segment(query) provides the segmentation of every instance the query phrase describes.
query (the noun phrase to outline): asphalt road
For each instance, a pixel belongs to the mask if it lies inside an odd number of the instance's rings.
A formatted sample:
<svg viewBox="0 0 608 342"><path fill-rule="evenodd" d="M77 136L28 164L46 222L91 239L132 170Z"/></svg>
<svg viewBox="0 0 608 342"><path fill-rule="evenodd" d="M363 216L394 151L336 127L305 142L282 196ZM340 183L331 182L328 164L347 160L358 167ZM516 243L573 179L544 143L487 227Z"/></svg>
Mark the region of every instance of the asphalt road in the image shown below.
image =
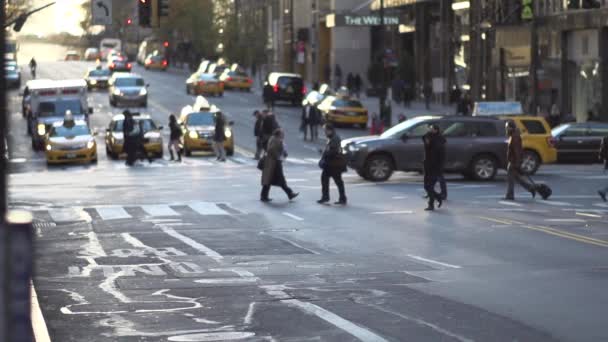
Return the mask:
<svg viewBox="0 0 608 342"><path fill-rule="evenodd" d="M292 108L279 108L279 119L289 134L288 143L291 158L285 166L289 184L302 195L291 204L278 189L271 190L272 204L259 203L259 174L248 152L252 144L253 109L262 106L258 93L231 93L213 101L234 119L238 154L223 165L206 156L188 158L181 164L159 161L129 169L120 161L107 160L101 152L99 165L47 168L42 154L31 151L19 109L19 96L11 92L11 151L10 200L12 207L30 210L35 214L37 269L34 283L53 341L556 341L608 341L605 325L608 312L608 207L595 193L597 187L608 182L597 165L544 166L536 179L551 184L555 194L548 202L517 192L518 202L501 202L505 189L503 175L493 182L481 183L452 178L449 183L449 201L435 213L423 212L421 176L399 172L388 183L374 184L361 180L352 172L345 174L349 204L345 207L315 204L320 195L317 144L302 143L297 133L299 112ZM148 113L164 124L168 113L194 101L183 89L184 75L169 73L139 71L151 85ZM40 76L58 78L83 76L87 63L48 62L39 66ZM108 107L107 94L95 91L89 99L96 109L91 125L102 133L112 114L120 111ZM340 130L343 137L362 133L356 130ZM103 135L99 135L99 151L103 152Z"/></svg>

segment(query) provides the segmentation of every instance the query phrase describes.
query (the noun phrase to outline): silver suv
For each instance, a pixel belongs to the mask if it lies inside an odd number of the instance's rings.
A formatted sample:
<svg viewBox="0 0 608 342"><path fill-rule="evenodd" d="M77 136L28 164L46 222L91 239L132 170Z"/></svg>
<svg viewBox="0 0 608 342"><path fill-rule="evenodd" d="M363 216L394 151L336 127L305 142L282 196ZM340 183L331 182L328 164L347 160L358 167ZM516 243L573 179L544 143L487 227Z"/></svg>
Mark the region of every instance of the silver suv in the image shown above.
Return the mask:
<svg viewBox="0 0 608 342"><path fill-rule="evenodd" d="M493 118L441 116L425 116L411 119L389 129L380 136L372 136L347 139L342 141L343 152L346 156L350 167L356 170L361 177L373 181L384 181L390 178L394 171L423 171L424 148L422 136L427 133L429 124L438 124L446 139L446 151L445 172L458 173L477 180L490 180L494 178L498 169L506 167L507 140L504 127L505 121Z"/></svg>
<svg viewBox="0 0 608 342"><path fill-rule="evenodd" d="M123 105L128 106L147 107L148 92L147 89L150 85L146 85L142 77L138 75L129 73L114 73L109 81L109 102L111 106Z"/></svg>

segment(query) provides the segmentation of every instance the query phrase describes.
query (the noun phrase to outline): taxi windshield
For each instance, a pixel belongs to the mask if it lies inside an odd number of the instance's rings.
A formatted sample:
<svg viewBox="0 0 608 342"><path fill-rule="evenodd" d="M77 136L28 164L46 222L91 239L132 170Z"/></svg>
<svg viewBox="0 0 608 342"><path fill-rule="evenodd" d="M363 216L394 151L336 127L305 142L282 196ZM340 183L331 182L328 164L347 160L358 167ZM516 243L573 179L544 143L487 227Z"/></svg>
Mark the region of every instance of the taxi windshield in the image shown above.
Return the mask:
<svg viewBox="0 0 608 342"><path fill-rule="evenodd" d="M212 113L206 112L202 112L198 113L193 113L188 115L186 121L186 125L193 126L211 126L215 124L214 121L214 117Z"/></svg>
<svg viewBox="0 0 608 342"><path fill-rule="evenodd" d="M383 138L390 138L395 136L399 136L411 128L423 122L428 120L428 117L417 117L419 118L414 118L401 123L391 128L384 132L381 136Z"/></svg>
<svg viewBox="0 0 608 342"><path fill-rule="evenodd" d="M334 106L338 108L343 107L355 107L359 108L363 107L361 103L360 102L355 100L351 100L337 99L331 104Z"/></svg>
<svg viewBox="0 0 608 342"><path fill-rule="evenodd" d="M68 137L81 136L90 135L89 128L85 125L75 125L71 128L61 125L63 126L54 126L50 133L50 137Z"/></svg>
<svg viewBox="0 0 608 342"><path fill-rule="evenodd" d="M81 115L84 111L79 100L73 99L75 100L62 100L51 102L41 102L39 106L39 117L45 117L64 116L67 110L71 111L73 115Z"/></svg>
<svg viewBox="0 0 608 342"><path fill-rule="evenodd" d="M115 80L115 85L119 87L140 87L144 86L144 80L140 78L119 78Z"/></svg>
<svg viewBox="0 0 608 342"><path fill-rule="evenodd" d="M140 127L144 126L143 127L143 129L144 133L150 131L157 130L157 127L153 120L149 119L139 119L141 120L136 119L135 121L136 123L141 125ZM123 130L123 126L124 120L118 120L120 121L116 121L116 126L115 124L113 132L122 132Z"/></svg>
<svg viewBox="0 0 608 342"><path fill-rule="evenodd" d="M106 76L110 76L110 70L108 69L94 69L96 70L92 70L89 72L89 76L100 77Z"/></svg>

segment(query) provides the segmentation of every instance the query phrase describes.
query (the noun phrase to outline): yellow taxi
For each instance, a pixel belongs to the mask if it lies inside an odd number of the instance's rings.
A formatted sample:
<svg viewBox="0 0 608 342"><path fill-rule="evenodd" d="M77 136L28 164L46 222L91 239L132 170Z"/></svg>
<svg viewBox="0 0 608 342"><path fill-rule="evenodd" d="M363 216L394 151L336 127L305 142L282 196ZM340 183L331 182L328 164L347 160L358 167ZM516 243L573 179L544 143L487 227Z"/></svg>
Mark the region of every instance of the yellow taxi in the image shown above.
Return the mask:
<svg viewBox="0 0 608 342"><path fill-rule="evenodd" d="M521 133L522 140L522 144L524 151L522 159L521 171L527 174L534 174L542 164L556 163L557 159L557 150L551 132L551 128L545 118L538 116L526 115L523 110L521 103L517 102L504 101L502 102L475 102L472 116L494 116L502 120L514 122Z"/></svg>
<svg viewBox="0 0 608 342"><path fill-rule="evenodd" d="M168 60L163 57L164 56L151 54L145 59L144 66L146 70L159 70L166 71L168 66Z"/></svg>
<svg viewBox="0 0 608 342"><path fill-rule="evenodd" d="M135 123L143 130L144 138L144 148L148 157L153 158L163 158L163 141L161 131L163 127L156 124L149 115L137 113L132 113ZM117 159L123 154L124 142L123 126L125 118L123 114L118 114L113 117L106 131L105 142L107 156L112 159Z"/></svg>
<svg viewBox="0 0 608 342"><path fill-rule="evenodd" d="M224 83L218 79L216 75L207 73L200 73L196 72L189 77L186 82L186 93L196 95L206 95L223 96L224 90Z"/></svg>
<svg viewBox="0 0 608 342"><path fill-rule="evenodd" d="M215 130L215 116L221 112L217 106L211 105L203 96L198 96L194 106L187 106L182 109L180 117L178 121L182 127L184 135L183 140L183 148L185 156L191 156L193 152L209 152L213 151L213 141ZM226 154L230 156L234 154L234 137L232 128L233 122L231 121L225 125L225 135L226 139L224 143Z"/></svg>
<svg viewBox="0 0 608 342"><path fill-rule="evenodd" d="M336 124L356 125L362 128L366 128L368 120L368 111L359 100L351 98L347 95L343 94L334 95L330 95L320 102L317 107L322 114L325 122Z"/></svg>
<svg viewBox="0 0 608 342"><path fill-rule="evenodd" d="M246 72L237 70L235 71L227 69L219 76L220 81L224 82L225 89L237 89L247 91L251 91L251 86L252 88L253 81Z"/></svg>
<svg viewBox="0 0 608 342"><path fill-rule="evenodd" d="M97 163L97 145L94 137L85 120L75 120L67 114L64 120L53 124L46 136L44 141L47 164L85 163Z"/></svg>

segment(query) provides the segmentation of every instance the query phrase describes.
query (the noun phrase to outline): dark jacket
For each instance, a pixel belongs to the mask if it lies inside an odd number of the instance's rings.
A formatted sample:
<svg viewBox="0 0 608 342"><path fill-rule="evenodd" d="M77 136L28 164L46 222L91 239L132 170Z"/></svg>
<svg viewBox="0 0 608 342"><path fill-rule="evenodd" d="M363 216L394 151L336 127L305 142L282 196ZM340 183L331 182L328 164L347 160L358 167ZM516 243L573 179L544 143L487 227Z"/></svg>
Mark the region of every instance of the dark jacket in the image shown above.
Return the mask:
<svg viewBox="0 0 608 342"><path fill-rule="evenodd" d="M214 141L217 142L223 142L226 140L225 133L225 121L223 117L223 115L217 115L216 118L215 122Z"/></svg>
<svg viewBox="0 0 608 342"><path fill-rule="evenodd" d="M259 115L256 119L254 127L254 136L257 137L262 137L263 133L263 128L264 118L260 116Z"/></svg>
<svg viewBox="0 0 608 342"><path fill-rule="evenodd" d="M123 124L123 133L124 139L131 137L130 134L133 130L135 126L135 120L131 117L126 117Z"/></svg>
<svg viewBox="0 0 608 342"><path fill-rule="evenodd" d="M341 142L341 138L335 133L328 141L323 152L322 156L323 170L330 173L342 173L346 171L346 161L342 153Z"/></svg>
<svg viewBox="0 0 608 342"><path fill-rule="evenodd" d="M444 165L445 157L445 149L446 139L440 134L427 133L422 137L423 141L425 154L424 159L424 170L425 174L434 175L438 175L442 173Z"/></svg>
<svg viewBox="0 0 608 342"><path fill-rule="evenodd" d="M507 160L510 164L518 168L521 164L523 151L522 140L520 135L519 130L515 129L508 141Z"/></svg>
<svg viewBox="0 0 608 342"><path fill-rule="evenodd" d="M282 159L286 154L282 140L272 136L269 141L264 161L264 167L262 171L262 185L266 186L271 185L281 186L285 181L282 166Z"/></svg>
<svg viewBox="0 0 608 342"><path fill-rule="evenodd" d="M278 122L276 121L276 117L273 115L267 115L264 119L262 126L262 130L263 136L267 136L267 137L271 136L276 129L279 128Z"/></svg>
<svg viewBox="0 0 608 342"><path fill-rule="evenodd" d="M177 122L171 122L169 123L170 133L170 140L172 140L172 141L180 139L182 137L183 133L181 129L181 128Z"/></svg>
<svg viewBox="0 0 608 342"><path fill-rule="evenodd" d="M302 107L301 122L302 125L308 125L312 124L313 118L315 116L314 111L314 106L308 105Z"/></svg>

